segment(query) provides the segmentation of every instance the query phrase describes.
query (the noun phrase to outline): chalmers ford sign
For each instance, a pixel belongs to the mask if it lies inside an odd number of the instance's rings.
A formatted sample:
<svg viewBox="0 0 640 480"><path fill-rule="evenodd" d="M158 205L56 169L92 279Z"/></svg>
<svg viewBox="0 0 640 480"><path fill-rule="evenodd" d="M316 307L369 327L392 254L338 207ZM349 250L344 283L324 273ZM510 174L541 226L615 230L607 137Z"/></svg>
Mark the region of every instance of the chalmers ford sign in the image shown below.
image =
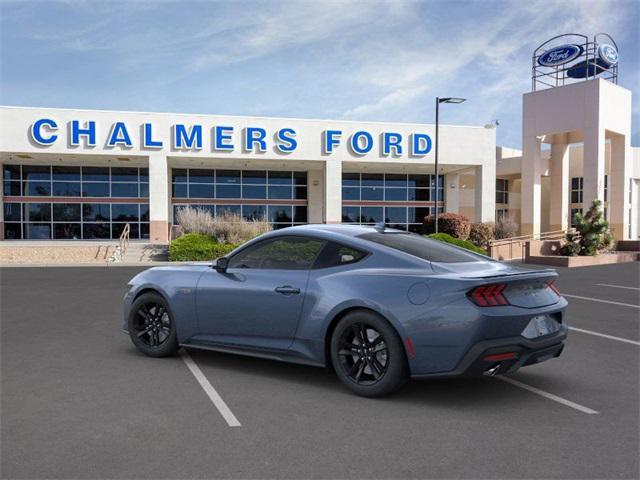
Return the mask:
<svg viewBox="0 0 640 480"><path fill-rule="evenodd" d="M239 132L235 132L236 127L221 125L207 126L199 124L174 123L168 131L160 131L152 122L134 126L130 122L116 121L106 126L91 120L72 120L66 123L60 122L53 118L38 118L30 125L29 134L32 141L39 146L45 147L66 141L70 147L95 147L99 142L108 148L118 147L122 149L137 147L152 150L231 152L237 151L263 153L269 151L282 155L294 153L299 145L296 129L287 126L271 131L259 126L241 128ZM406 154L416 157L426 156L432 150L432 139L427 133L417 132L406 135L395 132L384 132L378 136L366 130L353 131L346 137L341 129L327 129L320 132L322 145L322 155L331 155L343 145L353 154L363 156L377 149L384 156L396 156Z"/></svg>

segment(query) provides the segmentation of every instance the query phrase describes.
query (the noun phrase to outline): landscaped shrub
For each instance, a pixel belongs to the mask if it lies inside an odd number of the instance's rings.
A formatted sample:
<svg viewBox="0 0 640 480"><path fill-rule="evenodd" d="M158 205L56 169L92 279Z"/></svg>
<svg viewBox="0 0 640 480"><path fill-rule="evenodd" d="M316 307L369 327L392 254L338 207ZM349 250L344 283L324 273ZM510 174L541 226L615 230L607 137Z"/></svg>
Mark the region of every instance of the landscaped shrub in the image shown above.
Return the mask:
<svg viewBox="0 0 640 480"><path fill-rule="evenodd" d="M562 246L560 251L562 255L573 256L577 255L588 256L593 256L598 254L598 252L609 248L612 244L613 238L609 231L609 225L603 214L600 200L594 199L591 206L586 214L576 213L574 216L574 220L576 232L569 232L566 237L567 243Z"/></svg>
<svg viewBox="0 0 640 480"><path fill-rule="evenodd" d="M430 238L447 243L449 243L473 252L478 254L487 255L487 252L483 249L476 246L469 241L459 239L445 233L429 234L428 237Z"/></svg>
<svg viewBox="0 0 640 480"><path fill-rule="evenodd" d="M176 217L176 222L182 229L183 233L194 233L212 236L214 219L210 212L202 208L185 207L177 210Z"/></svg>
<svg viewBox="0 0 640 480"><path fill-rule="evenodd" d="M188 233L171 242L169 249L169 259L172 261L209 261L224 256L238 246L234 244L219 243L213 238L205 234L193 233Z"/></svg>
<svg viewBox="0 0 640 480"><path fill-rule="evenodd" d="M494 227L494 231L495 239L502 239L511 238L517 236L519 228L518 224L513 221L507 217L503 217L496 221Z"/></svg>
<svg viewBox="0 0 640 480"><path fill-rule="evenodd" d="M225 243L236 244L243 243L263 233L270 231L272 227L266 219L256 220L247 220L237 214L226 212L213 217L209 211L197 208L187 207L178 211L177 216L177 222L183 229L185 233L198 233L208 235L216 239L218 243Z"/></svg>
<svg viewBox="0 0 640 480"><path fill-rule="evenodd" d="M495 237L494 230L496 225L492 222L486 222L484 223L473 223L470 230L469 239L467 239L475 245L484 249L488 248L489 244Z"/></svg>
<svg viewBox="0 0 640 480"><path fill-rule="evenodd" d="M469 219L465 216L453 213L443 213L438 215L438 233L445 233L453 237L465 240L469 237L471 226ZM435 216L431 215L424 218L424 234L430 234L435 232Z"/></svg>
<svg viewBox="0 0 640 480"><path fill-rule="evenodd" d="M272 226L265 218L259 219L246 220L238 214L225 212L221 215L216 216L214 220L214 225L213 236L221 243L225 243L240 244L252 239L262 234L272 230Z"/></svg>

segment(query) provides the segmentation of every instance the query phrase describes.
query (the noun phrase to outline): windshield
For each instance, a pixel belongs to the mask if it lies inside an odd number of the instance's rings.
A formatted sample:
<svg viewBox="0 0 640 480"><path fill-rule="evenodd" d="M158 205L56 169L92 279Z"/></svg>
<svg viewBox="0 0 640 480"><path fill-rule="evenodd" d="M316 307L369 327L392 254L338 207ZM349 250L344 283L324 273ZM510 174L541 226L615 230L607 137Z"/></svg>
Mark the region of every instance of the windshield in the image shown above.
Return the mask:
<svg viewBox="0 0 640 480"><path fill-rule="evenodd" d="M480 262L489 260L489 259L476 254L418 234L399 232L387 232L385 233L375 232L360 235L359 238L374 242L412 255L431 262L451 263L472 262Z"/></svg>

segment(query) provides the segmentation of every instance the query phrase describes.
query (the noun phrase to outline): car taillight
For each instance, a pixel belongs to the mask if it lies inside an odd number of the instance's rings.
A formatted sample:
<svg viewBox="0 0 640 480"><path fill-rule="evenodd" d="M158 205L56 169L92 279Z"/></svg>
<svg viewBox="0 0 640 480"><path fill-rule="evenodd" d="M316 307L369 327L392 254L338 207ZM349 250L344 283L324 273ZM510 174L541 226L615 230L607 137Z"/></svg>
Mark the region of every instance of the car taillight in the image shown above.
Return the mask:
<svg viewBox="0 0 640 480"><path fill-rule="evenodd" d="M555 284L555 280L550 280L552 281L547 282L547 287L554 291L558 296L561 296L561 294L559 290Z"/></svg>
<svg viewBox="0 0 640 480"><path fill-rule="evenodd" d="M476 287L468 293L469 298L477 305L481 307L498 306L510 305L502 293L506 286L505 284L495 284L493 285L487 285Z"/></svg>

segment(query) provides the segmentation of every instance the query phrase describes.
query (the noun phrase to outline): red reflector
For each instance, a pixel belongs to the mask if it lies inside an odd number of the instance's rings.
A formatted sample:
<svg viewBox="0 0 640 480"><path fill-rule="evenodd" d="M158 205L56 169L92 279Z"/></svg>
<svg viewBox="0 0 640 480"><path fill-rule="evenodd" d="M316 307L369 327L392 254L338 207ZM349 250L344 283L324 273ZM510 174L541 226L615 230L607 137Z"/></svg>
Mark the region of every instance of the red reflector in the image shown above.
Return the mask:
<svg viewBox="0 0 640 480"><path fill-rule="evenodd" d="M410 357L412 357L412 358L416 356L415 350L412 342L410 338L407 336L405 339L405 343Z"/></svg>
<svg viewBox="0 0 640 480"><path fill-rule="evenodd" d="M502 292L506 288L506 284L495 284L491 285L479 286L472 290L469 294L470 299L477 305L482 307L491 306L500 306L509 305L509 303L504 296Z"/></svg>
<svg viewBox="0 0 640 480"><path fill-rule="evenodd" d="M559 290L555 284L555 280L554 280L547 282L547 287L551 289L559 296L561 296L561 294Z"/></svg>
<svg viewBox="0 0 640 480"><path fill-rule="evenodd" d="M508 352L506 353L494 354L483 357L485 361L498 361L512 359L517 358L517 353L515 352Z"/></svg>

